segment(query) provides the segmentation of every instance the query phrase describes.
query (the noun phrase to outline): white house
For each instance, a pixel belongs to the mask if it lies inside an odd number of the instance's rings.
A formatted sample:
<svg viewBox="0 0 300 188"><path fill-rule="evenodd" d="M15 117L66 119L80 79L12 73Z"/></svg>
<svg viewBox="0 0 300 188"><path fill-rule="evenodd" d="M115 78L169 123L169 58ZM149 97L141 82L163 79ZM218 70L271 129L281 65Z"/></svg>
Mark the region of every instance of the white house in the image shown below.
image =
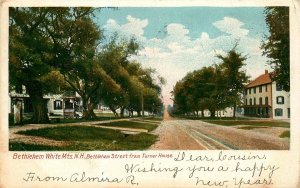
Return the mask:
<svg viewBox="0 0 300 188"><path fill-rule="evenodd" d="M290 118L290 96L289 92L283 91L281 86L271 79L271 74L266 69L265 73L259 76L249 83L246 87L244 93L244 115L247 116L264 118L281 119L286 119Z"/></svg>

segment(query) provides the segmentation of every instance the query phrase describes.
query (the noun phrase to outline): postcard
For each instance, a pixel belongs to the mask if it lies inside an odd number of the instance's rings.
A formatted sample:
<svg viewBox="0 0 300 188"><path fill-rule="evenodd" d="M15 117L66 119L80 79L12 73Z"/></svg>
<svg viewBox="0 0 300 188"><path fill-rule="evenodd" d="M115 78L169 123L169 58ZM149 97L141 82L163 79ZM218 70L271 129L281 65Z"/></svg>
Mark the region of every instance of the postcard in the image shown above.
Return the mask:
<svg viewBox="0 0 300 188"><path fill-rule="evenodd" d="M1 2L1 45L0 150L0 187L184 187L217 187L232 188L283 187L299 187L299 141L300 133L298 123L300 119L297 113L300 109L300 87L298 83L300 79L300 34L299 1L266 1L242 0L219 1L196 0L180 1L170 0L76 1L27 1L10 0Z"/></svg>

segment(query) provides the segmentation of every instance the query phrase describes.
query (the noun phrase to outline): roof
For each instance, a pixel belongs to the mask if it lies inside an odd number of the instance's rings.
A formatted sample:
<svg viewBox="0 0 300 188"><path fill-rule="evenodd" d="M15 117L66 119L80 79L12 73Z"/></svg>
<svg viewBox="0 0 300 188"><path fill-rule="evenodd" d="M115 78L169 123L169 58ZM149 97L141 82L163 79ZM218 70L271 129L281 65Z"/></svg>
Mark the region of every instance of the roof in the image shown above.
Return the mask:
<svg viewBox="0 0 300 188"><path fill-rule="evenodd" d="M271 83L272 83L271 77L271 73L268 73L268 71L265 71L265 73L259 76L248 84L247 86L246 84L246 88L248 88L252 87L266 84Z"/></svg>

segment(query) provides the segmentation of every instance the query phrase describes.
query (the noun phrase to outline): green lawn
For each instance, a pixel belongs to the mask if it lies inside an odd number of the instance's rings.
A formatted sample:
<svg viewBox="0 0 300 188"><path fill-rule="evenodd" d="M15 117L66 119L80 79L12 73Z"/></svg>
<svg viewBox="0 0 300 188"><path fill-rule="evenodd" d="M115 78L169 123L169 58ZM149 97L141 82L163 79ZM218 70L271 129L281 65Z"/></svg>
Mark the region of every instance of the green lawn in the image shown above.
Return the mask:
<svg viewBox="0 0 300 188"><path fill-rule="evenodd" d="M244 125L258 126L275 127L290 127L290 123L281 121L276 121L254 120L203 120L206 122L219 125L227 126Z"/></svg>
<svg viewBox="0 0 300 188"><path fill-rule="evenodd" d="M282 134L280 136L280 138L290 138L290 131L289 130L282 132Z"/></svg>
<svg viewBox="0 0 300 188"><path fill-rule="evenodd" d="M9 150L12 151L66 151L68 150L61 147L53 146L42 145L36 144L28 144L21 142L9 142Z"/></svg>
<svg viewBox="0 0 300 188"><path fill-rule="evenodd" d="M99 117L114 117L116 116L112 113L105 113L99 112L95 112L96 116Z"/></svg>
<svg viewBox="0 0 300 188"><path fill-rule="evenodd" d="M264 128L269 128L265 126L256 126L252 125L254 126L246 126L240 127L237 129L251 130L251 129Z"/></svg>
<svg viewBox="0 0 300 188"><path fill-rule="evenodd" d="M94 127L80 126L65 126L59 127L37 129L33 130L21 131L17 133L26 135L37 136L59 141L65 141L69 144L63 147L53 146L47 146L36 144L27 144L20 142L10 142L9 147L11 151L47 151L51 150L64 151L72 151L107 150L141 150L146 149L152 145L156 140L157 136L150 134L146 133L142 133L134 135L125 135L119 131Z"/></svg>
<svg viewBox="0 0 300 188"><path fill-rule="evenodd" d="M113 116L96 116L98 117L88 120L80 118L79 119L73 118L71 118L59 119L59 122L58 122L54 119L51 120L51 123L54 124L70 123L84 122L93 121L103 121L108 120L121 119L121 118Z"/></svg>
<svg viewBox="0 0 300 188"><path fill-rule="evenodd" d="M214 117L204 117L198 116L200 117L195 116L179 115L173 115L171 116L176 118L183 119L198 120L248 120L248 118L240 117L216 117L218 116Z"/></svg>
<svg viewBox="0 0 300 188"><path fill-rule="evenodd" d="M98 125L105 126L121 127L126 128L134 128L145 129L149 131L151 131L157 128L157 125L152 123L142 122L125 121L120 121L116 122L113 122L100 124Z"/></svg>

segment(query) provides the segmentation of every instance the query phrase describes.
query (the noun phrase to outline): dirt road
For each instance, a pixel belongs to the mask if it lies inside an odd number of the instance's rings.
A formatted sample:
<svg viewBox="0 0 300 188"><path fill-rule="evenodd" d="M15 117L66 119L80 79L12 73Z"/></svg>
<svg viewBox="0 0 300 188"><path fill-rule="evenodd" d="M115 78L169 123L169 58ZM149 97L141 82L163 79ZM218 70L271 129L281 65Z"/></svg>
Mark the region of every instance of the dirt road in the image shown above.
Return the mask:
<svg viewBox="0 0 300 188"><path fill-rule="evenodd" d="M216 125L208 123L198 120L177 120L171 118L166 109L164 117L166 117L160 127L153 133L159 135L159 140L149 149L158 150L168 149L189 150L195 149L202 150L200 149L219 150L237 150L241 149L246 150L284 150L289 149L289 139L285 138L281 138L275 134L267 134L264 132L260 132L256 130L249 130L239 129L236 127L232 127ZM279 130L284 128L269 128L273 131Z"/></svg>
<svg viewBox="0 0 300 188"><path fill-rule="evenodd" d="M175 124L170 124L170 122L175 122L178 120L174 120L169 114L167 110L167 107L165 107L164 115L164 119L160 126L152 133L159 135L159 140L153 145L148 149L153 150L201 150L206 149L206 147L202 145L194 139L188 134L183 130L182 130Z"/></svg>

